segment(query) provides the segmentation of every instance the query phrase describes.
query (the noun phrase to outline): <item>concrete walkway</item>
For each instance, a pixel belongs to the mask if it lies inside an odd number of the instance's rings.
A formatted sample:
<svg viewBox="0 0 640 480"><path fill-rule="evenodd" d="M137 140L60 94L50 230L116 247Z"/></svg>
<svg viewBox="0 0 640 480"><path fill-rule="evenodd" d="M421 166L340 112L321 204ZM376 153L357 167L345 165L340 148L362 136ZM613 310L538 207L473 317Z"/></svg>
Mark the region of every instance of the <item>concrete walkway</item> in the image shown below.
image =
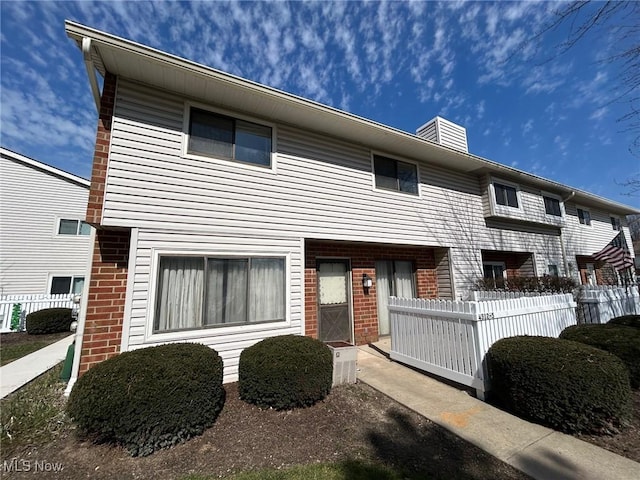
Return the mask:
<svg viewBox="0 0 640 480"><path fill-rule="evenodd" d="M75 334L70 334L69 336L1 367L0 368L0 398L3 398L53 367L66 358L68 346L72 343Z"/></svg>
<svg viewBox="0 0 640 480"><path fill-rule="evenodd" d="M604 480L608 479L625 480L640 479L640 464L578 439L520 419L477 399L466 393L390 360L378 351L369 347L359 347L357 362L357 378L372 387L496 457L538 480Z"/></svg>

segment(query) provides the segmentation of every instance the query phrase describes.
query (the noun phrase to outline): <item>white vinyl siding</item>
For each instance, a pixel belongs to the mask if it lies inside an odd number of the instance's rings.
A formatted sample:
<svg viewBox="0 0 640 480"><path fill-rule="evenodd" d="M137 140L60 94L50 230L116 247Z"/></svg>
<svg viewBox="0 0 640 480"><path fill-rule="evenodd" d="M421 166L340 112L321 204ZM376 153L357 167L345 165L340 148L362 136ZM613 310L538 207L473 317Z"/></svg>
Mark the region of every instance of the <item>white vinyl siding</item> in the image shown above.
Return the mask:
<svg viewBox="0 0 640 480"><path fill-rule="evenodd" d="M131 254L133 258L128 280L133 282L127 301L128 309L125 313L125 325L129 325L127 337L123 339L123 351L151 345L180 341L196 341L212 347L220 354L224 362L224 381L228 382L237 380L237 368L240 354L243 349L266 337L289 334L302 335L304 331L302 320L302 310L304 303L302 299L304 273L302 264L300 239L291 238L261 237L253 235L250 229L234 235L178 232L140 230L137 235L132 235ZM270 257L285 258L287 275L285 287L285 321L227 326L221 326L214 328L162 333L153 333L156 288L159 258L164 255L196 255L220 257Z"/></svg>
<svg viewBox="0 0 640 480"><path fill-rule="evenodd" d="M2 155L0 162L0 273L0 294L49 294L51 275L84 276L91 247L90 235L59 235L59 219L85 219L89 187Z"/></svg>
<svg viewBox="0 0 640 480"><path fill-rule="evenodd" d="M375 188L371 149L284 125L276 125L275 153L277 170L258 168L236 162L223 162L183 155L181 148L186 100L120 79L118 85L103 222L104 226L137 227L146 230L191 231L212 234L223 231L229 234L298 239L305 238L444 247L451 247L451 269L458 297L482 276L481 249L535 253L537 272L545 272L548 260L563 266L557 226L546 219L542 192L520 185L523 222L506 217L503 224L488 226L485 203L488 182L473 173L463 173L435 166L426 159L405 159L418 165L420 197ZM538 225L530 224L532 217Z"/></svg>
<svg viewBox="0 0 640 480"><path fill-rule="evenodd" d="M586 207L578 207L574 204L566 205L567 226L562 233L567 246L567 254L571 256L580 255L588 256L600 251L620 232L613 230L611 223L611 216L609 212L602 210L598 210L592 207L588 208L590 215L591 223L590 227L580 223L577 210L579 208L586 209ZM627 243L630 249L632 245L629 229L625 221L621 218L621 228L624 233Z"/></svg>

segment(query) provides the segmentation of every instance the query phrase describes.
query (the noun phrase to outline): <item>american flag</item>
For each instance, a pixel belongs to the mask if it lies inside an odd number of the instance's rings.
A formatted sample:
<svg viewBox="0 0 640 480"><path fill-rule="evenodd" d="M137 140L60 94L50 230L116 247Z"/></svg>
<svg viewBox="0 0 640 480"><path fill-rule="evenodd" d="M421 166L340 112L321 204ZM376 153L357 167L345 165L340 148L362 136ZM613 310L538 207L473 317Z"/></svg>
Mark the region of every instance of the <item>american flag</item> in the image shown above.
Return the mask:
<svg viewBox="0 0 640 480"><path fill-rule="evenodd" d="M625 270L634 266L634 261L630 254L623 232L621 231L611 242L600 251L594 254L593 255L594 259L605 262L613 266L618 271Z"/></svg>

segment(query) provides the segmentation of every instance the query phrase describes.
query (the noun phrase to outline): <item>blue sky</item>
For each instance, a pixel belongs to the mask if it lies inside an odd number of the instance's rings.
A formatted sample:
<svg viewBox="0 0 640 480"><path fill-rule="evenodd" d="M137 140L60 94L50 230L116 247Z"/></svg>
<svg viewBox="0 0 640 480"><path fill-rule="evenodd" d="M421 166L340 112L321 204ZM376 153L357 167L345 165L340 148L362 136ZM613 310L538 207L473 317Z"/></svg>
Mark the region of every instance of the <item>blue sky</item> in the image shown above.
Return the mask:
<svg viewBox="0 0 640 480"><path fill-rule="evenodd" d="M1 2L1 40L0 142L6 148L82 176L89 177L97 117L80 51L64 34L65 18L132 40L413 133L421 125L438 114L466 127L471 153L634 206L640 206L639 198L624 195L625 188L617 184L640 172L640 159L628 150L635 135L617 120L629 110L629 103L616 101L617 65L603 61L615 52L616 38L611 28L597 30L564 55L558 56L555 49L567 37L567 26L534 39L560 4L533 2L267 2Z"/></svg>

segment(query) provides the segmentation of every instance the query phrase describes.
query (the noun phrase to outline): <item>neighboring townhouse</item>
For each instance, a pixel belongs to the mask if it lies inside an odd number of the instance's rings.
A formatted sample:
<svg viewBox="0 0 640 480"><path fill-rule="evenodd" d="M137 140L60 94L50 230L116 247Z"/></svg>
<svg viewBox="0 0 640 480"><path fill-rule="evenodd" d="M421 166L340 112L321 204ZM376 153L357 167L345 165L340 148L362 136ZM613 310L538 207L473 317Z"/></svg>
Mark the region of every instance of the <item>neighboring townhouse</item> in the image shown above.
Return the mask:
<svg viewBox="0 0 640 480"><path fill-rule="evenodd" d="M85 221L90 182L85 179L0 147L0 295L47 294L82 293L91 247L90 238L91 226Z"/></svg>
<svg viewBox="0 0 640 480"><path fill-rule="evenodd" d="M600 265L591 258L620 232L629 237L625 216L638 210L468 153L465 129L438 117L410 134L68 21L66 31L82 50L99 117L87 222L97 227L92 272L77 351L74 375L119 352L168 342L197 341L217 349L225 363L225 382L236 379L240 351L265 337L288 334L307 335L326 341L342 340L362 344L389 333L388 296L461 299L484 277L498 279L516 275L579 275L592 269L595 282ZM103 77L102 93L98 90L98 74Z"/></svg>

